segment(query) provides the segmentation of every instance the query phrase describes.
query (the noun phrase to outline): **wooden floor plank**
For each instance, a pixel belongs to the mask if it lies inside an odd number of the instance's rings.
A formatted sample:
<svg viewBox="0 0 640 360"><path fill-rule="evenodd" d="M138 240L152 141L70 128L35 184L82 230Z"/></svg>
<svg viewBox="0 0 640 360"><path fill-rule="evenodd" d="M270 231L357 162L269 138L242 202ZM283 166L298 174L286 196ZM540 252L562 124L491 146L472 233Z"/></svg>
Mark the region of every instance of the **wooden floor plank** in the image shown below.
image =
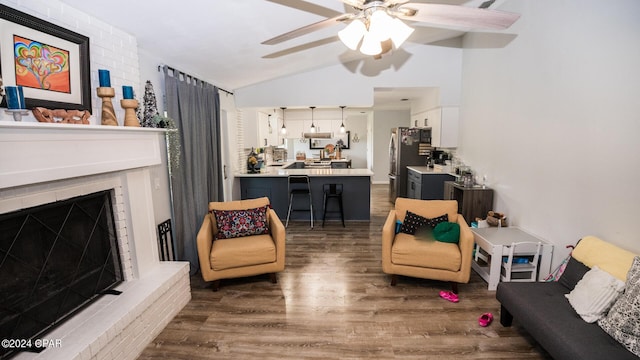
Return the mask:
<svg viewBox="0 0 640 360"><path fill-rule="evenodd" d="M292 222L287 230L286 270L278 275L278 284L271 284L268 275L224 280L218 292L213 292L198 274L191 277L192 299L140 356L139 360L162 359L188 360L211 359L519 359L549 359L548 355L516 324L510 328L504 328L498 323L499 304L483 280L472 271L471 283L460 285L460 302L454 304L437 297L441 289L450 289L449 284L431 280L400 277L397 286L390 287L390 277L381 271L381 229L392 204L387 201L387 185L372 185L371 222L348 222L344 229L339 221L327 221L325 227L318 226L310 230L308 222ZM477 318L484 312L492 312L496 318L488 328L478 326Z"/></svg>

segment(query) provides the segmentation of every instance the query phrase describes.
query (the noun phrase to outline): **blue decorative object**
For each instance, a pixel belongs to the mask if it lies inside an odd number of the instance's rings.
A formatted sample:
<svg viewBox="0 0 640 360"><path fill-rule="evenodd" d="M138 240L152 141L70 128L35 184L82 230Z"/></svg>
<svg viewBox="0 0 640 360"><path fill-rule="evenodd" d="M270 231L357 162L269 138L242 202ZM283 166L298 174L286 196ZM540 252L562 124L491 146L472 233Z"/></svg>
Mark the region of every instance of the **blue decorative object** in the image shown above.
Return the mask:
<svg viewBox="0 0 640 360"><path fill-rule="evenodd" d="M101 69L98 70L99 74L99 86L102 87L111 87L110 78L110 74L109 70Z"/></svg>
<svg viewBox="0 0 640 360"><path fill-rule="evenodd" d="M8 109L16 110L17 109L26 109L22 86L6 86L5 88L7 101L7 105Z"/></svg>
<svg viewBox="0 0 640 360"><path fill-rule="evenodd" d="M123 98L126 99L133 99L133 90L132 86L122 86L123 94Z"/></svg>

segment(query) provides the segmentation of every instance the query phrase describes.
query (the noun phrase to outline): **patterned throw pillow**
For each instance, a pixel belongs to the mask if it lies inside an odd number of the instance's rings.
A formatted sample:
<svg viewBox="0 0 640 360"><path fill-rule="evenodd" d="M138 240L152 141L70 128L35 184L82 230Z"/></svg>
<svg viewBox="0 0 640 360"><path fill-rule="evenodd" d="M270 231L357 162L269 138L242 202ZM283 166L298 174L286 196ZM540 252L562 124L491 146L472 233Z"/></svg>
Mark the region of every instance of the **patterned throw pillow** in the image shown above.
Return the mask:
<svg viewBox="0 0 640 360"><path fill-rule="evenodd" d="M269 233L267 218L267 206L246 210L213 210L217 225L218 232L216 238L219 239L225 239Z"/></svg>
<svg viewBox="0 0 640 360"><path fill-rule="evenodd" d="M400 231L411 235L415 235L416 231L421 227L428 224L429 219L416 214L409 211L407 211L403 222Z"/></svg>
<svg viewBox="0 0 640 360"><path fill-rule="evenodd" d="M406 233L411 235L415 235L416 231L421 227L428 225L432 230L440 223L448 221L448 215L446 214L431 219L423 217L414 213L407 211L404 220L400 229L401 232Z"/></svg>
<svg viewBox="0 0 640 360"><path fill-rule="evenodd" d="M431 227L435 229L435 227L439 224L444 222L448 222L448 214L444 214L435 218L429 219L429 221L428 223Z"/></svg>
<svg viewBox="0 0 640 360"><path fill-rule="evenodd" d="M640 356L640 257L636 256L628 273L624 293L619 297L610 310L606 317L598 321L598 325L606 332L630 351L637 356Z"/></svg>

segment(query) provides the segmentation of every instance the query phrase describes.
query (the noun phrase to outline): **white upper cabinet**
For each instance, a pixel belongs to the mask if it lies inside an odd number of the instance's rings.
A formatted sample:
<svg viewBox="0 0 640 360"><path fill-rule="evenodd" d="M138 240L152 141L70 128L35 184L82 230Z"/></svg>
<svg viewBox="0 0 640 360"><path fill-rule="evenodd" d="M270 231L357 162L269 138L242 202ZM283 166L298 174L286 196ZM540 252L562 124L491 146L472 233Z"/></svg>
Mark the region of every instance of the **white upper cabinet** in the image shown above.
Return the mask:
<svg viewBox="0 0 640 360"><path fill-rule="evenodd" d="M332 124L332 120L320 119L322 120L314 120L314 123L316 127L316 132L333 132Z"/></svg>
<svg viewBox="0 0 640 360"><path fill-rule="evenodd" d="M302 138L302 136L303 132L307 132L310 130L305 128L304 127L303 121L299 120L292 120L290 121L285 121L285 125L287 130L287 132L285 136L287 138Z"/></svg>
<svg viewBox="0 0 640 360"><path fill-rule="evenodd" d="M422 112L413 113L411 116L409 127L416 127L421 128L426 127L430 127L432 126L430 122L428 121L429 117L428 111L420 111Z"/></svg>
<svg viewBox="0 0 640 360"><path fill-rule="evenodd" d="M458 146L458 133L459 111L459 107L439 107L425 112L427 126L432 128L432 146L435 147L450 148Z"/></svg>

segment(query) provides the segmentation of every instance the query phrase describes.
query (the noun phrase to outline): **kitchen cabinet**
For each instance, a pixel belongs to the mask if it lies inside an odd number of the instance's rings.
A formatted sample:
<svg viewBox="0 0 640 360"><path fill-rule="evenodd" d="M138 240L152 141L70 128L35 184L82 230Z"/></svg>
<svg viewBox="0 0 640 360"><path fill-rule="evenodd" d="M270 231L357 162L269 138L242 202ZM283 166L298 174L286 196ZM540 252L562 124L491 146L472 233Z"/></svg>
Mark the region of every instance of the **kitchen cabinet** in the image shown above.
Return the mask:
<svg viewBox="0 0 640 360"><path fill-rule="evenodd" d="M436 147L447 148L458 147L458 133L459 111L458 107L440 107L417 114L426 116L427 126L432 128L432 141L431 146Z"/></svg>
<svg viewBox="0 0 640 360"><path fill-rule="evenodd" d="M444 200L444 183L447 181L451 181L455 178L453 175L446 173L436 173L431 170L419 171L415 169L429 169L425 167L416 167L413 169L408 166L407 189L407 197L409 198L425 200Z"/></svg>
<svg viewBox="0 0 640 360"><path fill-rule="evenodd" d="M304 128L304 122L299 120L295 120L291 121L285 121L285 126L287 130L287 134L283 137L288 138L293 138L298 139L303 137L303 132L308 132L309 130L308 128Z"/></svg>
<svg viewBox="0 0 640 360"><path fill-rule="evenodd" d="M407 197L414 199L421 199L421 184L422 180L421 176L415 170L408 169L407 176Z"/></svg>
<svg viewBox="0 0 640 360"><path fill-rule="evenodd" d="M409 125L409 127L415 127L420 128L431 127L431 123L428 118L429 115L427 111L423 111L411 114L411 121Z"/></svg>
<svg viewBox="0 0 640 360"><path fill-rule="evenodd" d="M314 123L316 127L316 131L319 132L330 132L331 130L331 120L315 120Z"/></svg>
<svg viewBox="0 0 640 360"><path fill-rule="evenodd" d="M315 170L306 170L296 170L296 175L305 173L310 176L310 182L314 212L314 218L322 218L317 214L322 214L323 204L323 191L325 184L343 184L343 203L345 220L370 221L371 205L371 176L366 169L358 170L329 170L325 172L323 169ZM282 220L286 220L289 200L287 175L280 175L277 171L271 174L262 173L258 174L247 174L237 175L240 179L240 192L242 200L265 196L269 197L271 206ZM308 220L308 213L300 212L291 212L291 219L298 220Z"/></svg>
<svg viewBox="0 0 640 360"><path fill-rule="evenodd" d="M444 182L444 200L458 200L458 213L461 214L469 225L477 218L481 218L484 219L487 215L488 211L492 210L493 202L493 190L489 188L485 188L479 185L475 185L471 187L466 187L451 181Z"/></svg>

